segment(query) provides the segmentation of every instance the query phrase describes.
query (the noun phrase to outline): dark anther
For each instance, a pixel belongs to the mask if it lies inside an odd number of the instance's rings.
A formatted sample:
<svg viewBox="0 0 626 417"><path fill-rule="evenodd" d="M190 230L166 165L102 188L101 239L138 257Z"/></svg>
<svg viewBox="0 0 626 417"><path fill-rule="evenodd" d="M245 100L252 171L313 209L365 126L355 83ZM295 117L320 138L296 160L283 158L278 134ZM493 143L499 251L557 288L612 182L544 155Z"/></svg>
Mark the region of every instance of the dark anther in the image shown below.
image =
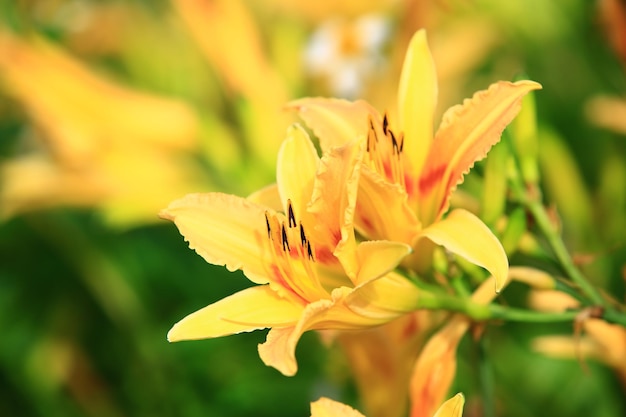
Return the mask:
<svg viewBox="0 0 626 417"><path fill-rule="evenodd" d="M310 242L307 242L307 252L309 259L314 261L314 257L311 246Z"/></svg>
<svg viewBox="0 0 626 417"><path fill-rule="evenodd" d="M385 113L383 119L383 132L386 136L387 135L388 127L389 124L388 119L387 113Z"/></svg>
<svg viewBox="0 0 626 417"><path fill-rule="evenodd" d="M271 229L269 220L267 211L266 213L265 211L266 228L267 227L268 238L272 239L271 233Z"/></svg>
<svg viewBox="0 0 626 417"><path fill-rule="evenodd" d="M286 251L290 251L290 246L288 241L287 234L283 223L281 230L282 234L282 242L283 250Z"/></svg>
<svg viewBox="0 0 626 417"><path fill-rule="evenodd" d="M291 200L288 200L288 211L289 227L295 227L296 225L295 214L294 216L293 208L291 202Z"/></svg>
<svg viewBox="0 0 626 417"><path fill-rule="evenodd" d="M302 225L300 222L300 230L301 244L304 246L307 241L303 226Z"/></svg>
<svg viewBox="0 0 626 417"><path fill-rule="evenodd" d="M394 153L394 154L398 154L400 153L400 149L394 133L390 130L389 133L392 141L392 145Z"/></svg>
<svg viewBox="0 0 626 417"><path fill-rule="evenodd" d="M400 145L399 149L400 153L403 152L404 138L404 134L405 133L401 132L400 137Z"/></svg>

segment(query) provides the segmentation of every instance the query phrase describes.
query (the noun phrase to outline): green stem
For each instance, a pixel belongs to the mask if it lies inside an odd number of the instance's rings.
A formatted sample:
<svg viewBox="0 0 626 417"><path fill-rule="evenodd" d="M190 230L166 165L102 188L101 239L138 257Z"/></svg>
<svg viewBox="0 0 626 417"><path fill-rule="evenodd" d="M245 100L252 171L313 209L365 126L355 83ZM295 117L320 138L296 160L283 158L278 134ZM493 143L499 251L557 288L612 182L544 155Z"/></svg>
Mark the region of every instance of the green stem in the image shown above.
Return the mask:
<svg viewBox="0 0 626 417"><path fill-rule="evenodd" d="M519 197L533 216L537 225L542 232L567 277L571 279L591 301L593 304L604 307L609 307L606 301L593 285L591 285L575 265L569 253L562 240L558 235L551 222L545 209L539 200L524 195Z"/></svg>
<svg viewBox="0 0 626 417"><path fill-rule="evenodd" d="M446 295L439 294L435 295L425 295L419 301L417 308L421 309L438 310L446 310L461 313L467 316L474 321L499 320L522 322L542 323L563 322L572 322L581 311L576 310L561 312L542 312L506 307L496 304L490 304L486 305L473 302L469 299ZM623 317L616 315L610 316L619 320L623 319Z"/></svg>
<svg viewBox="0 0 626 417"><path fill-rule="evenodd" d="M500 319L508 321L542 323L567 322L574 321L580 311L576 310L561 312L542 312L506 307L499 305L493 304L488 306L491 314L491 318L496 319Z"/></svg>

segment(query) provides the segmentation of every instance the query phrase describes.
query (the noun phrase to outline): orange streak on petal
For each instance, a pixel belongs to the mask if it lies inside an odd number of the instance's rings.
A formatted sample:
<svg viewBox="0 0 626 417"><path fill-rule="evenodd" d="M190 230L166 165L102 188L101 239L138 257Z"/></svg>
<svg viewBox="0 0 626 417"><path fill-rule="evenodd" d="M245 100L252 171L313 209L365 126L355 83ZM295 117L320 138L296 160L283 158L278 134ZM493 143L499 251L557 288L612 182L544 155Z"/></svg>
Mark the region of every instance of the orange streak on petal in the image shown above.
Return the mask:
<svg viewBox="0 0 626 417"><path fill-rule="evenodd" d="M525 80L514 83L508 82L499 82L491 85L489 89L477 93L470 99L466 99L463 104L452 107L445 113L432 145L422 172L419 185L420 201L420 219L423 224L429 224L441 216L447 207L450 195L456 186L477 160L484 158L491 147L499 141L502 132L520 110L522 97L531 91L542 87L537 83Z"/></svg>

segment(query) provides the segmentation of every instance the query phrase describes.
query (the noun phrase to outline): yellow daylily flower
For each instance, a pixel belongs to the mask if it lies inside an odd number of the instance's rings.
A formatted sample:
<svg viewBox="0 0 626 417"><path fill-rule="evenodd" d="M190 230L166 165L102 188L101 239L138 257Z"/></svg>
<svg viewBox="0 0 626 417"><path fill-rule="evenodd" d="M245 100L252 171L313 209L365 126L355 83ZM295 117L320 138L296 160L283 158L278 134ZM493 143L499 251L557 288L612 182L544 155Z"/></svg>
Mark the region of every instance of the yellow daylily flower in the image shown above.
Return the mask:
<svg viewBox="0 0 626 417"><path fill-rule="evenodd" d="M330 399L323 397L311 404L311 417L364 417L364 415L352 408L346 405ZM443 403L433 416L434 417L461 417L463 412L464 400L463 394L459 393Z"/></svg>
<svg viewBox="0 0 626 417"><path fill-rule="evenodd" d="M37 127L34 136L46 141L35 151L17 155L0 166L0 218L5 219L22 212L62 205L99 207L110 222L125 225L155 221L154 213L166 202L201 185L201 173L190 157L197 149L198 120L191 108L182 102L137 91L118 84L95 73L60 47L40 38L22 38L0 28L0 89L23 107L32 124Z"/></svg>
<svg viewBox="0 0 626 417"><path fill-rule="evenodd" d="M231 271L240 269L256 285L232 295L191 314L173 326L168 335L170 341L210 338L271 327L265 343L259 345L259 354L264 363L277 369L285 375L293 375L297 370L295 349L302 332L313 329L358 329L385 323L412 309L416 304L418 292L412 283L391 271L411 249L407 244L387 241L356 242L353 227L353 215L363 150L356 141L330 150L320 158L305 131L296 125L289 129L278 156L276 185L262 190L248 199L219 193L192 194L173 202L161 213L161 217L172 220L193 249L209 263L226 266Z"/></svg>
<svg viewBox="0 0 626 417"><path fill-rule="evenodd" d="M355 218L358 229L368 238L381 238L405 242L414 246L424 237L489 270L496 278L496 290L502 287L507 274L508 262L502 246L484 223L468 211L457 209L442 218L448 207L451 194L475 162L484 157L492 145L499 141L501 132L519 111L522 97L532 90L542 87L533 81L499 82L445 112L439 129L433 134L433 119L437 97L437 82L434 64L427 44L425 31L420 30L412 38L405 59L398 90L398 129L393 127L387 115L381 116L368 102L320 98L303 98L290 103L287 108L295 109L320 140L322 148L326 149L359 138L366 144L367 154L364 159Z"/></svg>

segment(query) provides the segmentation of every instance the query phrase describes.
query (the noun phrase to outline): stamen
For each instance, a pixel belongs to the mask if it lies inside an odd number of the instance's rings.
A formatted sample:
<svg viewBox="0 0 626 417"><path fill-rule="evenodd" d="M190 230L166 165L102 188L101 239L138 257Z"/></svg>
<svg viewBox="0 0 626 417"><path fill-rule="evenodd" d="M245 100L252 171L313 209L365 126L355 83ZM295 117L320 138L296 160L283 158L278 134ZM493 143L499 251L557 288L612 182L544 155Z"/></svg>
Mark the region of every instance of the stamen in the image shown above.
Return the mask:
<svg viewBox="0 0 626 417"><path fill-rule="evenodd" d="M270 223L268 215L268 213L266 210L265 214L265 218L267 230L269 240L270 239L272 239Z"/></svg>
<svg viewBox="0 0 626 417"><path fill-rule="evenodd" d="M300 233L301 243L303 247L307 242L307 240L302 223L301 222L299 226L300 229Z"/></svg>
<svg viewBox="0 0 626 417"><path fill-rule="evenodd" d="M388 116L386 112L385 113L383 117L383 124L382 129L383 127L383 132L386 136L387 134L389 124L388 117Z"/></svg>
<svg viewBox="0 0 626 417"><path fill-rule="evenodd" d="M296 225L296 221L292 205L290 198L287 202L288 208L288 215L289 227L295 227Z"/></svg>
<svg viewBox="0 0 626 417"><path fill-rule="evenodd" d="M282 241L282 246L284 251L289 252L290 252L290 247L284 223L283 223L281 227Z"/></svg>
<svg viewBox="0 0 626 417"><path fill-rule="evenodd" d="M307 241L307 252L308 256L311 261L315 261L311 245L309 241Z"/></svg>

